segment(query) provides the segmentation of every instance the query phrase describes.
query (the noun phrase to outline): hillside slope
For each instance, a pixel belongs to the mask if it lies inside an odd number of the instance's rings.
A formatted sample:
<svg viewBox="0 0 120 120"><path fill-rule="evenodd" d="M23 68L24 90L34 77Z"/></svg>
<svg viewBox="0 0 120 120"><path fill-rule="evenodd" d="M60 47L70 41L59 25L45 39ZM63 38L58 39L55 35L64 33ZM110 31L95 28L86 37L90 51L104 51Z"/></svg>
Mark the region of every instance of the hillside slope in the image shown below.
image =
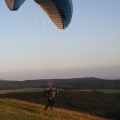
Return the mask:
<svg viewBox="0 0 120 120"><path fill-rule="evenodd" d="M55 109L53 111L49 109L45 113L44 109L44 105L40 105L26 102L17 100L9 99L0 99L0 120L107 120L103 118L101 118L87 114L82 113L78 112L71 111L57 108L53 108Z"/></svg>

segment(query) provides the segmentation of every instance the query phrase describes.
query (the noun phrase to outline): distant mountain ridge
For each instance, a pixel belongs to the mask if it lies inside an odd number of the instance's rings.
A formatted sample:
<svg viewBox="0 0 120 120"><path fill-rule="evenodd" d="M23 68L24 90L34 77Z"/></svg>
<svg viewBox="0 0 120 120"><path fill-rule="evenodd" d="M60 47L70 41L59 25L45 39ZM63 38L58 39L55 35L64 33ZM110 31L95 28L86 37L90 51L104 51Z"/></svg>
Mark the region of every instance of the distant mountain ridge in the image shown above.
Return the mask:
<svg viewBox="0 0 120 120"><path fill-rule="evenodd" d="M120 79L116 80L103 79L92 77L87 77L85 78L78 78L62 79L53 79L54 87L65 89L120 89ZM30 88L41 88L48 87L47 82L49 80L45 79L41 79L37 80L32 80L16 81L0 80L0 88L1 90L6 89L13 89Z"/></svg>

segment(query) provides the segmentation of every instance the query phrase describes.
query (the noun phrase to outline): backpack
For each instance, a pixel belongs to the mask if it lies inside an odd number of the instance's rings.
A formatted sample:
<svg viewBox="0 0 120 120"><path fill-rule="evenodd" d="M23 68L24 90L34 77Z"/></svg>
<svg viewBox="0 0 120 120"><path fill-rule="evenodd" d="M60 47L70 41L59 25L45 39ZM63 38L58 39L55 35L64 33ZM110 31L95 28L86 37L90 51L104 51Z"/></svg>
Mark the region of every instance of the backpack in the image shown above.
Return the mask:
<svg viewBox="0 0 120 120"><path fill-rule="evenodd" d="M44 92L43 97L47 99L53 99L54 98L57 93L58 95L58 89L54 90L48 90Z"/></svg>
<svg viewBox="0 0 120 120"><path fill-rule="evenodd" d="M44 92L43 97L47 99L51 98L50 97L51 92L52 91L48 90Z"/></svg>

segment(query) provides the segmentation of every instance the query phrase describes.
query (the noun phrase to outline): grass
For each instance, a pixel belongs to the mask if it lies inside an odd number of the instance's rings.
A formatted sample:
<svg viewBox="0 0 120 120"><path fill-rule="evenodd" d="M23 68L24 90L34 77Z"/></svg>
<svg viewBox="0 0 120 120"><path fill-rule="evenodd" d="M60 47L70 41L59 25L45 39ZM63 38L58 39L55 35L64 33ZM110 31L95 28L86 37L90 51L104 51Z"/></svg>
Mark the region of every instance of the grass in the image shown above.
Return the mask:
<svg viewBox="0 0 120 120"><path fill-rule="evenodd" d="M34 92L47 90L50 88L43 88L45 89L41 88L26 88L24 89L20 89L6 90L0 90L0 94L10 93L17 92ZM98 89L95 91L97 91L105 93L120 93L120 89ZM95 90L71 90L73 91L77 91L86 92L91 92ZM60 90L62 90L61 88Z"/></svg>
<svg viewBox="0 0 120 120"><path fill-rule="evenodd" d="M97 89L96 91L102 92L105 93L120 93L120 89Z"/></svg>
<svg viewBox="0 0 120 120"><path fill-rule="evenodd" d="M73 90L71 91L75 91L86 92L91 92L95 90Z"/></svg>
<svg viewBox="0 0 120 120"><path fill-rule="evenodd" d="M40 105L27 102L18 100L10 99L0 99L0 120L106 120L106 119L94 116L87 114L82 113L68 110L56 108L54 108L54 110L47 109L49 110L45 111L44 110L45 105L44 107L44 105Z"/></svg>
<svg viewBox="0 0 120 120"><path fill-rule="evenodd" d="M0 94L10 93L17 92L35 92L42 91L49 90L49 88L22 88L24 89L20 89L6 90L0 90ZM58 89L61 90L63 89Z"/></svg>
<svg viewBox="0 0 120 120"><path fill-rule="evenodd" d="M0 94L10 93L13 92L11 93L16 92L32 92L43 91L45 89L39 88L26 88L24 89L19 89L7 90L0 90Z"/></svg>

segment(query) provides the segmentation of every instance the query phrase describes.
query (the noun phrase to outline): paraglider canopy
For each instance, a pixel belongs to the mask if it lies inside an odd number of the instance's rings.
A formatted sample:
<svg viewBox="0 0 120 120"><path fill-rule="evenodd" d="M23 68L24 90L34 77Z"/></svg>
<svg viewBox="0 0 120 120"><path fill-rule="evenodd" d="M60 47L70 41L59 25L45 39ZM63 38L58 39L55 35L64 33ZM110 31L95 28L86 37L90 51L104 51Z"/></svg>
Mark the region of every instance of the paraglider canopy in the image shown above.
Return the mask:
<svg viewBox="0 0 120 120"><path fill-rule="evenodd" d="M73 10L72 0L34 0L46 13L53 22L59 29L63 29L67 28L71 21ZM24 0L5 0L8 7L11 11L13 11L18 10L21 5L26 1Z"/></svg>
<svg viewBox="0 0 120 120"><path fill-rule="evenodd" d="M47 14L53 22L59 29L63 29L67 28L71 21L73 11L72 0L33 0L40 5L40 6Z"/></svg>
<svg viewBox="0 0 120 120"><path fill-rule="evenodd" d="M26 1L24 0L5 0L8 7L11 11L18 10L21 5Z"/></svg>

